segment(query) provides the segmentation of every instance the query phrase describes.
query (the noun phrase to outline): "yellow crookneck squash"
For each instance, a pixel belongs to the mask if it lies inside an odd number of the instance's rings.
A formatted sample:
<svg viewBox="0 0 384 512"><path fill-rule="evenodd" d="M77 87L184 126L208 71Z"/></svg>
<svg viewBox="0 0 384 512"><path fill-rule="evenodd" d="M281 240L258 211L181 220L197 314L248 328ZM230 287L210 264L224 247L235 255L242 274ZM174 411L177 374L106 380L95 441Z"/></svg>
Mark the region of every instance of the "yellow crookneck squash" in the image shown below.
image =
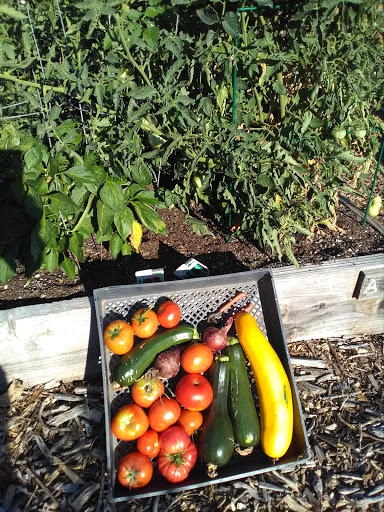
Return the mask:
<svg viewBox="0 0 384 512"><path fill-rule="evenodd" d="M293 431L293 408L291 387L287 375L277 354L258 326L256 321L250 313L242 312L236 316L235 321L236 331L240 342L249 360L255 378L259 400L260 410L261 436L261 443L263 451L270 457L279 458L285 454L291 443Z"/></svg>

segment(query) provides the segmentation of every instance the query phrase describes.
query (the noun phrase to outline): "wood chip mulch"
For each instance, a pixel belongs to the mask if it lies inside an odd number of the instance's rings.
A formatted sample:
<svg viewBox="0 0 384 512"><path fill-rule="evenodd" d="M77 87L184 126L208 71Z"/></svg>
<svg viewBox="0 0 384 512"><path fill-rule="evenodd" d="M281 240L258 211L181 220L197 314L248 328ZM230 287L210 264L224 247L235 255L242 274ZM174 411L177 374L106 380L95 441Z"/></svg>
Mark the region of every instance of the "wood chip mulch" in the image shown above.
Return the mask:
<svg viewBox="0 0 384 512"><path fill-rule="evenodd" d="M20 381L14 381L6 393L0 396L0 510L9 512L54 510L75 512L128 511L132 512L219 511L282 511L305 512L329 511L384 512L384 335L351 337L290 343L289 347L304 414L313 457L311 463L286 472L279 470L246 479L184 492L111 505L108 501L102 387L94 383L66 383L52 382L26 390Z"/></svg>

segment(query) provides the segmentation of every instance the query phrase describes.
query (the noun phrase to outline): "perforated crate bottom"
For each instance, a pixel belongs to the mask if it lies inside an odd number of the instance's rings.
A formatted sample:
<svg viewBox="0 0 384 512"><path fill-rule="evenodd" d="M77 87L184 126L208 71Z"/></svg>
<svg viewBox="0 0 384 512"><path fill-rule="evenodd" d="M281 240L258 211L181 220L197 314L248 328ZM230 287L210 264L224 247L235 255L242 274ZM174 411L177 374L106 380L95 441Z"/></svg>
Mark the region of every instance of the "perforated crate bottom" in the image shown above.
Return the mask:
<svg viewBox="0 0 384 512"><path fill-rule="evenodd" d="M114 319L124 319L129 321L138 309L154 305L155 310L166 298L175 301L179 306L182 314L181 322L193 324L201 334L207 325L206 319L208 314L215 311L242 290L248 295L239 301L223 315L222 324L230 316L241 310L251 302L254 304L251 313L255 318L261 330L267 335L283 363L291 382L294 399L295 416L294 437L290 450L278 463L279 467L304 462L308 459L309 448L296 388L294 381L273 283L272 274L268 271L255 271L228 275L179 281L117 287L95 290L94 294L100 342L103 376L108 468L110 475L110 501L121 501L178 491L239 478L267 471L275 468L272 461L262 452L260 447L256 447L251 455L245 457L235 454L228 465L219 469L219 476L212 480L206 476L203 463L196 463L187 480L177 485L169 484L154 467L154 476L149 484L144 488L131 491L121 486L116 477L116 469L122 457L134 448L135 444L118 441L110 432L110 421L119 407L131 402L129 390L115 391L112 386L111 371L119 358L106 350L103 341L103 329ZM169 380L166 394L171 395L179 376L174 381Z"/></svg>

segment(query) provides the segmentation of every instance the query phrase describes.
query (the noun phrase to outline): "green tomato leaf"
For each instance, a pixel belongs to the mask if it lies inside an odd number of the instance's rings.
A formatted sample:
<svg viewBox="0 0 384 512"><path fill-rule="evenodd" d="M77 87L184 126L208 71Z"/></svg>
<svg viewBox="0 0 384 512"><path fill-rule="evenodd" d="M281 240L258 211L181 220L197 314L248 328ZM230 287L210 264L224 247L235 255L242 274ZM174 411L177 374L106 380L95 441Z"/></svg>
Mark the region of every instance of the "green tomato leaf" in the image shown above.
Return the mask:
<svg viewBox="0 0 384 512"><path fill-rule="evenodd" d="M61 269L65 272L70 279L74 281L76 278L76 266L74 261L68 258L64 255L63 256L63 260L60 265Z"/></svg>
<svg viewBox="0 0 384 512"><path fill-rule="evenodd" d="M86 167L82 166L75 166L65 171L65 174L73 180L75 184L80 185L90 183L97 183L97 179L94 175L93 172Z"/></svg>
<svg viewBox="0 0 384 512"><path fill-rule="evenodd" d="M110 243L110 250L115 259L116 259L120 252L124 242L122 238L120 237L118 233L114 233L111 238Z"/></svg>
<svg viewBox="0 0 384 512"><path fill-rule="evenodd" d="M27 151L24 155L24 160L27 167L27 168L31 168L35 167L38 168L42 163L43 154L41 145L36 145Z"/></svg>
<svg viewBox="0 0 384 512"><path fill-rule="evenodd" d="M126 256L131 255L131 250L132 250L131 246L128 242L124 242L121 248L121 252L122 256Z"/></svg>
<svg viewBox="0 0 384 512"><path fill-rule="evenodd" d="M55 271L58 265L58 252L53 248L52 248L48 250L50 251L44 253L43 258L43 263L45 264L48 271L51 272Z"/></svg>
<svg viewBox="0 0 384 512"><path fill-rule="evenodd" d="M65 217L75 212L78 208L75 202L70 198L64 194L60 192L53 192L46 196L50 202L50 208L53 213L57 214L61 213Z"/></svg>
<svg viewBox="0 0 384 512"><path fill-rule="evenodd" d="M0 256L0 282L4 283L8 282L11 277L15 274L16 270L16 260L15 260L18 255L20 247L20 243L15 243L3 250Z"/></svg>
<svg viewBox="0 0 384 512"><path fill-rule="evenodd" d="M106 235L111 229L111 225L113 221L114 217L114 211L109 208L105 203L98 199L97 206L97 219L99 228L102 235Z"/></svg>
<svg viewBox="0 0 384 512"><path fill-rule="evenodd" d="M209 235L214 236L214 234L210 231L205 222L202 221L198 219L191 217L187 217L186 219L186 223L190 226L191 226L194 232L198 235Z"/></svg>
<svg viewBox="0 0 384 512"><path fill-rule="evenodd" d="M137 88L131 92L130 91L130 95L132 98L141 100L144 99L148 99L154 97L157 93L156 89L152 86L143 86L145 87Z"/></svg>
<svg viewBox="0 0 384 512"><path fill-rule="evenodd" d="M127 207L124 211L116 213L114 217L114 223L117 229L119 234L123 240L127 239L129 235L131 230L134 217L131 209Z"/></svg>
<svg viewBox="0 0 384 512"><path fill-rule="evenodd" d="M0 6L0 14L10 17L16 20L22 20L27 19L27 16L22 13L18 10L12 7L3 4L1 5Z"/></svg>
<svg viewBox="0 0 384 512"><path fill-rule="evenodd" d="M220 22L219 16L218 15L215 10L211 7L205 7L207 8L202 8L197 10L196 13L202 22L208 25L213 25L219 22Z"/></svg>
<svg viewBox="0 0 384 512"><path fill-rule="evenodd" d="M229 34L231 37L236 38L240 37L242 32L241 29L241 24L238 15L235 13L237 12L229 11L225 14L223 21L222 19L222 24L223 28L227 34Z"/></svg>
<svg viewBox="0 0 384 512"><path fill-rule="evenodd" d="M42 218L43 212L43 204L40 196L34 187L28 185L28 189L24 199L24 207L27 214L33 218L38 219Z"/></svg>
<svg viewBox="0 0 384 512"><path fill-rule="evenodd" d="M40 220L38 220L33 229L31 233L31 255L36 261L40 261L44 250L49 243L52 235L53 229L51 222L46 219L45 215L43 215Z"/></svg>
<svg viewBox="0 0 384 512"><path fill-rule="evenodd" d="M149 206L144 203L132 201L132 205L133 205L138 216L142 224L153 232L162 234L166 234L166 226L160 215Z"/></svg>
<svg viewBox="0 0 384 512"><path fill-rule="evenodd" d="M113 181L108 177L106 181L100 192L100 198L104 204L110 208L113 212L117 212L125 210L125 201L123 191L121 186L117 183Z"/></svg>
<svg viewBox="0 0 384 512"><path fill-rule="evenodd" d="M303 135L307 130L310 125L313 115L311 111L306 111L303 116L303 120L301 128L301 135Z"/></svg>
<svg viewBox="0 0 384 512"><path fill-rule="evenodd" d="M83 247L83 239L81 235L80 235L76 232L74 232L69 240L69 248L70 250L80 263L84 261L83 252L82 245Z"/></svg>
<svg viewBox="0 0 384 512"><path fill-rule="evenodd" d="M130 167L132 179L137 183L143 186L147 186L151 184L152 182L152 175L148 167L145 163L141 162L136 162Z"/></svg>
<svg viewBox="0 0 384 512"><path fill-rule="evenodd" d="M148 45L151 49L155 49L158 46L159 34L160 33L159 28L155 27L148 28L144 30L143 34L143 38L144 40Z"/></svg>

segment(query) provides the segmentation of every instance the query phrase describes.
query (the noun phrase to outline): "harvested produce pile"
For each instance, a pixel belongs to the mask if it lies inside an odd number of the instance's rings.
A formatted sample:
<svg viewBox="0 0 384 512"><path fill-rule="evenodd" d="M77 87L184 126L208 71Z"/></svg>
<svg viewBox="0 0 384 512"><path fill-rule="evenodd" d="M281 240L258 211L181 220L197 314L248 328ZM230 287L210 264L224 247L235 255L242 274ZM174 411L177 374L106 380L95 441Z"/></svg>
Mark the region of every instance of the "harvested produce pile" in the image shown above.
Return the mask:
<svg viewBox="0 0 384 512"><path fill-rule="evenodd" d="M269 510L304 512L322 510L357 511L380 511L383 504L384 477L382 463L384 451L384 405L381 391L384 387L383 369L384 365L383 349L384 335L349 339L334 339L292 343L289 346L314 459L311 464L289 473L277 471L223 485L211 486L197 490L161 496L158 503L156 498L139 500L115 506L117 511L143 512L152 508L161 512L192 510L196 511ZM104 429L101 416L103 408L101 388L82 383L52 383L26 390L15 381L0 401L2 420L0 470L0 507L11 510L46 510L57 501L57 510L76 510L80 511L113 510L108 504L104 474L105 462Z"/></svg>

